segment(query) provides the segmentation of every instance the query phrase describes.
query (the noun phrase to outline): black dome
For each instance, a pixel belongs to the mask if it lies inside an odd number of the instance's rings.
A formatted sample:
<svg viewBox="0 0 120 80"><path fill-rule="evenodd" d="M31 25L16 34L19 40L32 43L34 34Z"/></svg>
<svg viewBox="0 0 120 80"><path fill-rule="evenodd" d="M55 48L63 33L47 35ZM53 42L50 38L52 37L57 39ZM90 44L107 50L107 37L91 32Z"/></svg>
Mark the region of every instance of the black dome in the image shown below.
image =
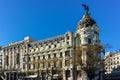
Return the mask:
<svg viewBox="0 0 120 80"><path fill-rule="evenodd" d="M85 14L81 20L80 20L78 25L82 26L80 27L86 27L94 25L92 24L96 24L96 22L94 21L95 20L91 18L89 14Z"/></svg>

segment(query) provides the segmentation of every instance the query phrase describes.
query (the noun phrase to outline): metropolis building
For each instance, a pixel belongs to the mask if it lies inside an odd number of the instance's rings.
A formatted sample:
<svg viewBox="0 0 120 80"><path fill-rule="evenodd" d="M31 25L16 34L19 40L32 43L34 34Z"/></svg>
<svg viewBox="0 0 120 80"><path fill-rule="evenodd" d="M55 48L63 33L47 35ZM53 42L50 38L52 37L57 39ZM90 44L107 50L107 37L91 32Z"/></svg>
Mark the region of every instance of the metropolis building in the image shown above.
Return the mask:
<svg viewBox="0 0 120 80"><path fill-rule="evenodd" d="M69 32L71 31L65 32L65 34L50 38L41 40L35 40L29 37L25 37L24 40L13 43L10 43L9 45L2 47L2 52L1 50L2 58L2 69L4 72L5 77L7 80L11 80L22 77L42 77L43 80L47 78L48 80L52 80L56 78L62 79L63 80L67 80L68 77L72 79L71 80L73 79L73 72L74 65L77 65L77 71L79 74L80 67L79 63L80 61L85 64L88 59L89 61L88 57L88 52L92 52L90 53L89 54L90 55L94 54L95 56L99 51L95 49L100 48L101 48L99 37L99 28L94 19L90 17L90 14L88 13L88 9L85 9L85 12L82 18L78 23L75 32ZM86 75L82 75L85 77L86 77Z"/></svg>

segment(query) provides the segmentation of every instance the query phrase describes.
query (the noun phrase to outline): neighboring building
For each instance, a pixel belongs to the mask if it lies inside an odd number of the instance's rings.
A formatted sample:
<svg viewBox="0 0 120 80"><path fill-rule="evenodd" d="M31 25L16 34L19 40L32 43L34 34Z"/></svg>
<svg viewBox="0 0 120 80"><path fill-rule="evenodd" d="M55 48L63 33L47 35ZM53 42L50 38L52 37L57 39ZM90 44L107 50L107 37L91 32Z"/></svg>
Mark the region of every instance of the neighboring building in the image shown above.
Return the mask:
<svg viewBox="0 0 120 80"><path fill-rule="evenodd" d="M2 47L2 52L1 50L2 58L2 71L4 71L5 76L6 74L5 79L9 80L8 79L12 80L18 78L16 76L17 74L15 73L21 72L21 70L23 66L23 59L22 55L24 52L25 51L24 48L27 44L28 43L34 40L29 37L24 37L26 38L22 41L21 41L14 43L10 43L9 45Z"/></svg>
<svg viewBox="0 0 120 80"><path fill-rule="evenodd" d="M120 52L107 52L105 55L104 59L105 67L105 79L108 80L106 79L113 80L119 80L120 78Z"/></svg>
<svg viewBox="0 0 120 80"><path fill-rule="evenodd" d="M0 48L0 70L2 70L2 54L1 45Z"/></svg>
<svg viewBox="0 0 120 80"><path fill-rule="evenodd" d="M63 80L67 80L67 78L73 78L73 72L74 65L77 65L77 71L79 74L80 70L79 68L80 64L79 59L83 58L82 59L81 61L86 65L88 60L89 60L89 55L93 55L95 56L100 52L102 48L100 44L99 35L99 28L96 23L90 16L90 14L88 14L88 11L86 11L82 18L78 23L76 30L76 32L66 32L65 34L50 38L38 41L36 41L28 37L26 38L22 41L14 43L9 44L8 46L2 47L2 68L5 72L7 76L5 77L8 79L15 79L16 76L20 77L21 76L33 76L31 75L38 76L39 73L39 76L44 80L45 77L50 79L53 80L53 78L62 78Z"/></svg>

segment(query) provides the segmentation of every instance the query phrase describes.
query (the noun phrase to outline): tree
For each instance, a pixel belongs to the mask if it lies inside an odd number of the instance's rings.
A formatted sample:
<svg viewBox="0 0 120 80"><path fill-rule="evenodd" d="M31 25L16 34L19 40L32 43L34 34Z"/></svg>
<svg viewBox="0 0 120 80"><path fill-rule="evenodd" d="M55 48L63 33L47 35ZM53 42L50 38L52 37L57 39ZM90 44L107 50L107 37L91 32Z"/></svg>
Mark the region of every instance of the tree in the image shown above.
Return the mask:
<svg viewBox="0 0 120 80"><path fill-rule="evenodd" d="M103 49L103 47L102 46L94 45L86 45L86 47L84 45L84 48L86 48L84 51L86 52L84 55L83 50L83 47L76 47L75 48L74 52L75 56L75 59L74 57L75 60L74 59L75 63L76 65L81 67L81 71L83 71L87 74L87 78L88 76L90 80L94 79L95 77L99 75L99 71L102 69L103 63L101 62L102 60L101 61L101 56L99 56L101 53ZM86 60L84 60L86 61L82 60L82 57L85 55L86 55Z"/></svg>
<svg viewBox="0 0 120 80"><path fill-rule="evenodd" d="M97 56L88 55L90 56L86 58L89 59L87 61L85 66L85 64L81 64L81 69L85 71L90 80L94 79L98 74L98 72L96 71L100 70L100 65L101 67L100 62L101 61L100 58Z"/></svg>

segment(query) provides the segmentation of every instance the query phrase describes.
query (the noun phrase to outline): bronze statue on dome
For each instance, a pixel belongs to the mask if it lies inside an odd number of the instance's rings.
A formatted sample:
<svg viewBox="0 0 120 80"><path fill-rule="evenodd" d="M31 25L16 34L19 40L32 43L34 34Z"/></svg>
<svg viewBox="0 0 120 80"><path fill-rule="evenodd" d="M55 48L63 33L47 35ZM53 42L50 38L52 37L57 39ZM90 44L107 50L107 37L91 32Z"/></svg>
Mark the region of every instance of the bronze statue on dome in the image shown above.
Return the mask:
<svg viewBox="0 0 120 80"><path fill-rule="evenodd" d="M85 14L88 14L89 8L86 4L82 4L83 8L84 6Z"/></svg>

